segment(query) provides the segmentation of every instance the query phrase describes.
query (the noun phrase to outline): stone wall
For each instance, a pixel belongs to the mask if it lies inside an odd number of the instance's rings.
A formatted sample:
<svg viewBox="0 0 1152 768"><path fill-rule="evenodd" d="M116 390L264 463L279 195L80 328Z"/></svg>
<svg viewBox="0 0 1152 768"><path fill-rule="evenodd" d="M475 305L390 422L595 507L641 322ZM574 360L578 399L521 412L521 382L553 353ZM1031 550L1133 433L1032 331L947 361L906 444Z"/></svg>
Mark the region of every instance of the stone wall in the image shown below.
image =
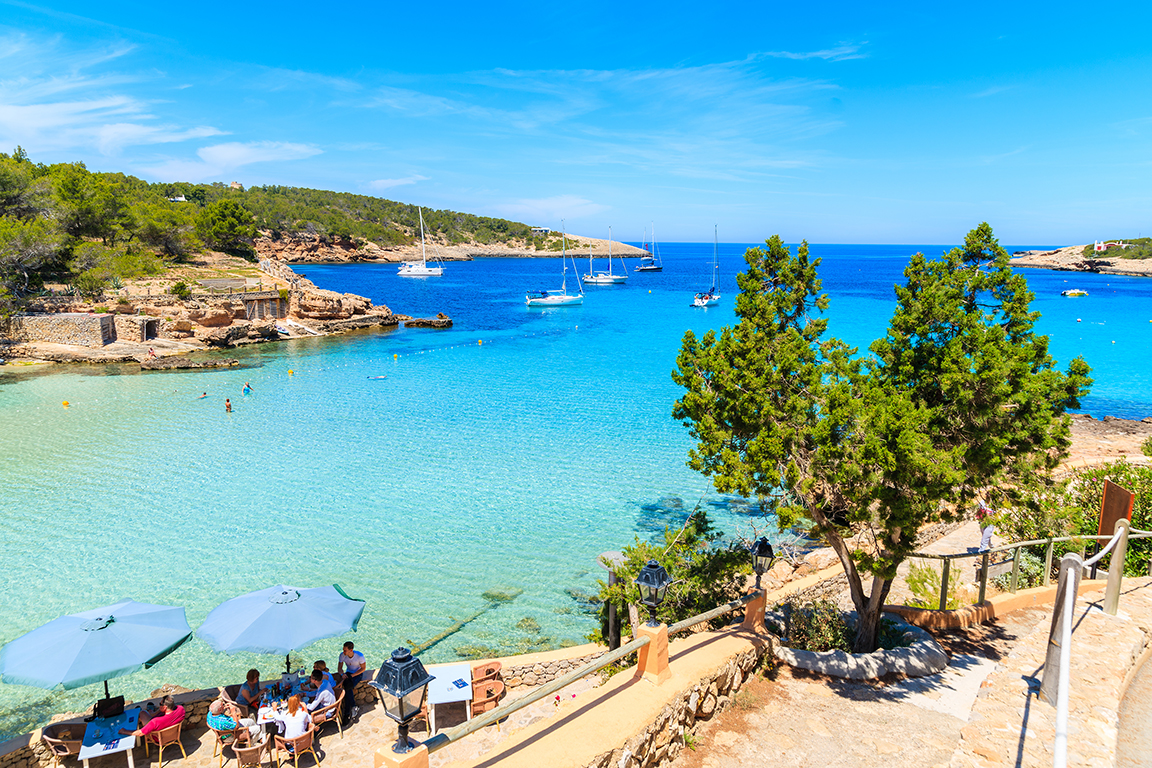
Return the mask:
<svg viewBox="0 0 1152 768"><path fill-rule="evenodd" d="M575 657L570 659L544 660L535 663L519 665L507 665L501 671L501 677L507 689L544 685L566 675L582 666L603 656L606 650L583 656Z"/></svg>
<svg viewBox="0 0 1152 768"><path fill-rule="evenodd" d="M24 342L39 341L90 347L99 347L116 340L116 329L113 316L105 314L95 315L75 313L63 313L46 315L19 315L13 318L8 326L8 335L13 341Z"/></svg>
<svg viewBox="0 0 1152 768"><path fill-rule="evenodd" d="M711 719L717 713L726 710L743 684L753 674L764 656L773 652L774 638L768 637L763 644L730 658L715 674L701 679L666 706L656 720L642 732L629 738L621 748L606 752L587 764L587 768L658 768L670 764L685 747L685 733L694 733L698 724Z"/></svg>

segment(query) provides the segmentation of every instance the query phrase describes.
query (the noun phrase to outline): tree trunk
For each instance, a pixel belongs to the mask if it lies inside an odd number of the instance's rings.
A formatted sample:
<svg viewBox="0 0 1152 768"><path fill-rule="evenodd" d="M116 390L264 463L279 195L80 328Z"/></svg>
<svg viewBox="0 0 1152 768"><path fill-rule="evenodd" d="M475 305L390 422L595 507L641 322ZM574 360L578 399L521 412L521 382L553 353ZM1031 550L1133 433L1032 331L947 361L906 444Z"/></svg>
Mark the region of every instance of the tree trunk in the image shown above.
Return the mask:
<svg viewBox="0 0 1152 768"><path fill-rule="evenodd" d="M857 632L853 647L853 653L870 653L876 650L878 646L878 633L884 604L892 585L892 580L886 579L874 578L871 594L862 611L858 611Z"/></svg>

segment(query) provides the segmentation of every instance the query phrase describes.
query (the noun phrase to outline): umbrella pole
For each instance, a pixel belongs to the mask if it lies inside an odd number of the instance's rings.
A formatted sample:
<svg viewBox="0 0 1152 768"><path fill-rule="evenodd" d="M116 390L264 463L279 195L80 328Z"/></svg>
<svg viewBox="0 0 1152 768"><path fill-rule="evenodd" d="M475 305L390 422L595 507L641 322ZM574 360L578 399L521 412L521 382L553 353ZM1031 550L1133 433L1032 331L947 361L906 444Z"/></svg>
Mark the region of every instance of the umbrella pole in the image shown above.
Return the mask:
<svg viewBox="0 0 1152 768"><path fill-rule="evenodd" d="M286 674L291 674L291 667L290 654L286 654Z"/></svg>
<svg viewBox="0 0 1152 768"><path fill-rule="evenodd" d="M104 680L105 697L106 699L110 698L110 694L107 680Z"/></svg>

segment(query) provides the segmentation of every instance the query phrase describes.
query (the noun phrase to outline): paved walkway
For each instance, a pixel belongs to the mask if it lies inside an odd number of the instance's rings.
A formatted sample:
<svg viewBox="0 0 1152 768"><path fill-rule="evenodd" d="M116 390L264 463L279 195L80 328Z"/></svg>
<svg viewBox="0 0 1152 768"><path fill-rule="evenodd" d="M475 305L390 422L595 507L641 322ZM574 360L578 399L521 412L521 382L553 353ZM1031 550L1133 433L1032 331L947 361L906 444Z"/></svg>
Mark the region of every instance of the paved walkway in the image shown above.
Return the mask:
<svg viewBox="0 0 1152 768"><path fill-rule="evenodd" d="M687 750L672 764L676 768L700 768L780 766L858 766L862 768L919 768L923 766L1051 766L1055 709L1034 696L1046 648L1052 609L1046 607L1014 612L982 626L943 635L939 638L953 658L950 667L938 675L900 682L858 683L826 678L787 668L780 669L774 680L758 678L745 685L730 710L704 725L694 740L695 751ZM1117 716L1124 677L1150 638L1143 627L1152 627L1152 578L1126 580L1119 617L1106 616L1099 607L1103 592L1087 594L1078 601L1073 641L1069 765L1086 766L1126 765L1117 761ZM1146 666L1126 697L1132 728L1148 734L1149 703L1152 690L1152 666ZM1152 764L1152 747L1133 738L1123 751L1132 766Z"/></svg>

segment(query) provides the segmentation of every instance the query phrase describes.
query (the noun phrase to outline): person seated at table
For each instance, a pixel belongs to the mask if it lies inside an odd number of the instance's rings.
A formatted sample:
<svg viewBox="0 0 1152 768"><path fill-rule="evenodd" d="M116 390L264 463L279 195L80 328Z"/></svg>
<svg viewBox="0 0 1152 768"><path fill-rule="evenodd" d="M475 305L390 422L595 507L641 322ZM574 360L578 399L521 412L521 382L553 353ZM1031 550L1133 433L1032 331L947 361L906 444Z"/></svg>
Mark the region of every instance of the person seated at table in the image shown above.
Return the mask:
<svg viewBox="0 0 1152 768"><path fill-rule="evenodd" d="M330 706L335 703L336 699L332 686L324 680L322 671L314 669L310 676L311 685L315 688L317 692L314 699L306 707L309 712L314 712L318 709ZM313 718L317 724L324 721L325 715L319 715Z"/></svg>
<svg viewBox="0 0 1152 768"><path fill-rule="evenodd" d="M175 704L173 697L169 695L164 697L161 701L156 715L148 719L142 713L140 727L133 731L123 728L119 731L121 735L133 735L138 737L147 736L154 743L159 743L159 738L153 734L158 731L171 727L181 722L185 716L184 706Z"/></svg>
<svg viewBox="0 0 1152 768"><path fill-rule="evenodd" d="M225 697L222 690L221 695L210 704L209 711L206 721L208 726L218 731L231 731L239 727L246 728L237 734L238 739L243 741L251 739L256 740L260 735L260 728L254 718L243 718L240 709L236 704Z"/></svg>
<svg viewBox="0 0 1152 768"><path fill-rule="evenodd" d="M239 704L252 710L258 709L258 703L262 694L264 689L260 688L260 672L256 669L250 669L247 673L245 682L238 691L235 703Z"/></svg>
<svg viewBox="0 0 1152 768"><path fill-rule="evenodd" d="M336 685L336 681L332 674L327 670L326 664L323 660L319 660L314 663L313 672L303 683L305 689L318 693L324 689L334 690ZM318 685L313 678L316 672L321 672L321 680Z"/></svg>
<svg viewBox="0 0 1152 768"><path fill-rule="evenodd" d="M289 740L297 738L305 734L311 722L311 717L308 711L301 705L299 696L293 695L288 698L286 711L273 714L272 716L280 727L282 739Z"/></svg>

